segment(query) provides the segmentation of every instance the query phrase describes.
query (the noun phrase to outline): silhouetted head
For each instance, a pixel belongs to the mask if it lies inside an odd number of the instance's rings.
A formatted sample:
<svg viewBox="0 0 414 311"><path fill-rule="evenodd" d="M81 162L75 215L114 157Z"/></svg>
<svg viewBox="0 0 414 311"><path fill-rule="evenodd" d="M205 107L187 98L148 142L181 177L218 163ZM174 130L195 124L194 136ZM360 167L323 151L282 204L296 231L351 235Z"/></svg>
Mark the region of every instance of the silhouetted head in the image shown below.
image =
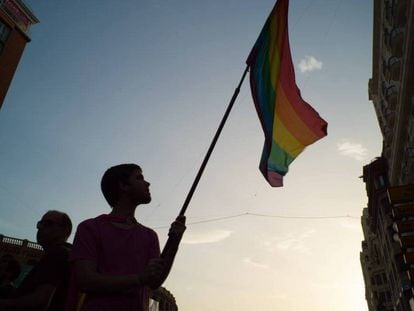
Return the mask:
<svg viewBox="0 0 414 311"><path fill-rule="evenodd" d="M61 244L67 241L71 233L72 229L72 222L67 214L56 210L52 210L44 214L41 220L37 224L37 240L40 245L45 248L54 245Z"/></svg>
<svg viewBox="0 0 414 311"><path fill-rule="evenodd" d="M145 204L151 202L151 196L149 190L149 184L143 177L141 168L135 164L119 164L121 165L114 166L108 169L104 174L101 181L101 189L105 198L111 207L113 207L121 200L125 199L136 206L139 204Z"/></svg>

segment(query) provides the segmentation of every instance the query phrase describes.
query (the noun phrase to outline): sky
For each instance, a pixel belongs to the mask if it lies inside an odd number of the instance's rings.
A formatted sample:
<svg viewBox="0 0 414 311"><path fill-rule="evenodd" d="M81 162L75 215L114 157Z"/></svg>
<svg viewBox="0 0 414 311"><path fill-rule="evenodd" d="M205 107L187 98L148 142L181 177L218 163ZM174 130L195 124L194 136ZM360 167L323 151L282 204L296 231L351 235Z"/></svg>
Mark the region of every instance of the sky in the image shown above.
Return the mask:
<svg viewBox="0 0 414 311"><path fill-rule="evenodd" d="M68 213L76 227L81 221L110 211L99 189L101 175L110 166L121 163L138 163L151 186L152 203L138 208L136 216L140 222L155 229L163 246L166 240L169 225L178 214L212 138L245 67L245 60L274 4L274 0L211 0L207 1L115 0L26 0L41 22L31 28L31 41L26 48L0 113L0 234L35 240L35 224L47 210L56 209ZM381 153L382 139L372 103L368 99L368 81L372 73L372 2L356 0L291 0L289 15L289 34L297 83L304 99L312 105L328 123L328 136L307 148L291 165L282 188L271 188L259 172L258 167L264 138L253 104L247 78L186 214L188 226L171 273L164 285L175 297L180 311L308 310L329 311L367 310L359 258L363 236L359 219L367 202L361 168Z"/></svg>

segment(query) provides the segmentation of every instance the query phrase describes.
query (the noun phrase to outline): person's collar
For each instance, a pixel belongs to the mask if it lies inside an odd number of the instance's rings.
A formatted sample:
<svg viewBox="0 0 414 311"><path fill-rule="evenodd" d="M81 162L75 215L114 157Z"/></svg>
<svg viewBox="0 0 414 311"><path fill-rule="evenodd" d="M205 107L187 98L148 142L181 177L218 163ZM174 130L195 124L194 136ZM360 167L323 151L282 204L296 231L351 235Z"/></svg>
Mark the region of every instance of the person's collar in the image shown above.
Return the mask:
<svg viewBox="0 0 414 311"><path fill-rule="evenodd" d="M127 224L138 224L138 221L132 216L126 217L128 216L121 216L108 214L104 214L97 217L101 220L108 222L118 223Z"/></svg>

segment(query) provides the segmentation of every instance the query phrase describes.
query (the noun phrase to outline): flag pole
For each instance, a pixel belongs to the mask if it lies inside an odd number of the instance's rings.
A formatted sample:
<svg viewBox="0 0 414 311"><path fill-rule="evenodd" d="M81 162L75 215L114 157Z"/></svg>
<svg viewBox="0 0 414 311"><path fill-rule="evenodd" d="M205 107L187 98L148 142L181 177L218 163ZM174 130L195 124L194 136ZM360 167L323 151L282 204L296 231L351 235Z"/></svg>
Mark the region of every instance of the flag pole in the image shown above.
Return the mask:
<svg viewBox="0 0 414 311"><path fill-rule="evenodd" d="M232 108L237 97L240 91L241 86L247 73L249 69L249 65L247 65L244 71L240 81L234 92L229 104L223 117L221 121L214 137L206 154L197 174L189 192L182 207L180 211L179 216L183 216L185 213L194 193L209 159L225 124Z"/></svg>
<svg viewBox="0 0 414 311"><path fill-rule="evenodd" d="M247 73L249 70L249 65L247 65L244 71L240 81L234 92L229 104L221 121L213 139L207 152L197 174L183 205L180 211L179 216L184 216L185 213L194 193L205 168L214 148L228 117L236 99L240 91L241 86ZM169 236L167 241L160 256L161 258L165 258L172 255L174 257L177 250L178 245L175 240L174 236Z"/></svg>

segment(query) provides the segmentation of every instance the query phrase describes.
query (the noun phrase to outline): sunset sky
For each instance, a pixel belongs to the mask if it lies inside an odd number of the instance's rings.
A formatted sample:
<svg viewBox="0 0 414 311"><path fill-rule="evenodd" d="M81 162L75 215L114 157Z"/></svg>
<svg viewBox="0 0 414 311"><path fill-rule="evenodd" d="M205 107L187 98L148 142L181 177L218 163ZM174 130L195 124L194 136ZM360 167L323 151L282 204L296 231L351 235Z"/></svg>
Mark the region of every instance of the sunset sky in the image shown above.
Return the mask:
<svg viewBox="0 0 414 311"><path fill-rule="evenodd" d="M111 211L99 190L100 177L109 166L126 162L139 163L151 185L152 203L138 208L136 215L139 221L157 230L162 246L166 240L169 225L178 213L229 101L245 67L245 60L274 4L273 0L212 0L206 1L116 0L26 0L41 22L31 28L32 41L27 46L0 113L0 234L35 240L35 224L48 209L67 211L75 226L83 220ZM180 310L214 311L219 310L240 311L263 310L289 311L306 310L331 311L367 311L359 258L362 236L360 217L367 202L361 167L381 154L382 139L372 103L368 99L368 81L372 72L372 1L348 0L291 0L289 16L290 40L297 82L304 99L312 105L328 123L328 136L309 147L293 162L281 188L271 188L259 172L258 167L264 138L246 80L187 212L188 227L171 274L164 285L175 297Z"/></svg>

